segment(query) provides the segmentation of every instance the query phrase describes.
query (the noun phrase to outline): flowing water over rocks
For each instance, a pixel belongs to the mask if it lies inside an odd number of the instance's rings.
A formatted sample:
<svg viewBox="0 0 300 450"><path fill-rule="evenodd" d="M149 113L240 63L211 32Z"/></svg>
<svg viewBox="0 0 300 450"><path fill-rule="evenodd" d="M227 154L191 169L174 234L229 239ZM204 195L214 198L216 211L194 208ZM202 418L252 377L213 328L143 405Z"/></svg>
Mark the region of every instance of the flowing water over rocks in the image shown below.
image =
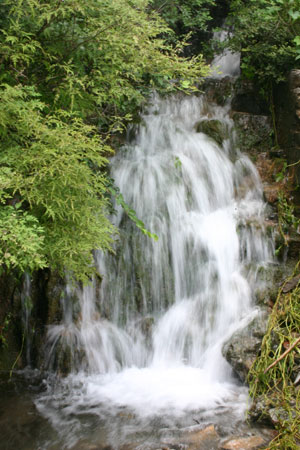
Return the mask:
<svg viewBox="0 0 300 450"><path fill-rule="evenodd" d="M43 393L35 395L35 405L39 413L50 422L54 434L49 439L41 438L36 448L156 448L184 428L198 425L202 428L213 422L221 435L228 435L242 426L248 401L246 388L239 383L221 352L223 344L237 329L246 325L258 313L253 304L257 270L272 262L273 245L264 228L265 212L260 181L256 171L249 159L236 148L233 124L229 116L229 106L221 107L207 103L204 97L189 97L161 99L154 95L137 130L128 134L136 136L113 159L111 176L129 204L150 230L158 236L158 241L146 237L130 222L118 204L113 220L121 231L115 245L116 256L96 253L95 260L102 279L82 289L68 286L62 300L64 317L61 323L49 326L47 338L47 370L59 373L71 372L64 378L53 376L45 379ZM214 133L210 133L207 125L211 120Z"/></svg>
<svg viewBox="0 0 300 450"><path fill-rule="evenodd" d="M229 448L242 433L248 444L265 440L264 436L253 436L244 423L246 409L248 405L247 389L241 384L222 355L222 348L237 329L246 327L258 314L254 301L255 291L259 287L257 274L272 261L273 245L265 230L265 205L262 200L262 188L254 166L237 148L233 123L229 116L229 104L222 107L207 102L205 97L181 97L162 99L154 95L137 128L128 132L128 142L113 159L111 176L129 204L150 230L158 236L157 242L142 234L118 206L112 219L121 230L115 244L115 255L94 254L101 279L96 277L90 285L83 288L67 285L60 299L63 318L48 327L46 349L45 374L27 369L24 382L17 379L15 388L0 387L3 394L0 413L1 449L112 449L193 448L212 449ZM24 329L29 336L31 306L29 300L30 283L26 277L22 296ZM27 364L30 364L30 348L26 347Z"/></svg>

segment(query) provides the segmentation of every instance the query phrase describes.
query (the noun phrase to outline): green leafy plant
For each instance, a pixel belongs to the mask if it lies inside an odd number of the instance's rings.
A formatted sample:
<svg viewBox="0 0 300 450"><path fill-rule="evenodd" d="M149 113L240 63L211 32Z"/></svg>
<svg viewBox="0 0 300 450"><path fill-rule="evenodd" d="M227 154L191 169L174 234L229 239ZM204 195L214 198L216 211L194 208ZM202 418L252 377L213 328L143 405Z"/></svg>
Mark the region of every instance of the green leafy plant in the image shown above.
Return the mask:
<svg viewBox="0 0 300 450"><path fill-rule="evenodd" d="M172 32L158 13L150 7L148 0L18 0L14 2L3 0L0 5L0 228L0 258L2 270L24 272L46 267L55 268L62 272L66 270L79 280L86 281L93 272L93 249L110 250L116 231L107 218L110 205L107 172L114 134L121 131L153 89L166 93L178 90L188 92L195 90L200 78L208 72L201 55L188 59L180 57L184 44L177 41L174 47L162 38ZM116 199L139 228L147 235L156 238L128 206L119 192L114 192Z"/></svg>
<svg viewBox="0 0 300 450"><path fill-rule="evenodd" d="M234 0L231 4L231 22L234 29L234 34L230 41L231 48L242 52L242 60L241 64L242 72L245 77L255 79L266 86L286 79L286 75L288 71L297 66L297 60L299 60L300 50L300 42L299 38L300 32L300 0Z"/></svg>
<svg viewBox="0 0 300 450"><path fill-rule="evenodd" d="M96 129L67 113L43 114L47 107L39 100L33 88L2 86L0 93L0 132L1 140L0 167L1 193L2 203L0 207L0 228L2 232L0 243L0 255L1 261L7 269L15 268L21 271L32 270L49 266L71 272L78 278L84 279L92 270L92 250L96 248L109 249L112 241L113 228L106 216L107 201L104 196L106 189L106 181L101 169L107 166L108 161L105 155L111 150L99 136Z"/></svg>

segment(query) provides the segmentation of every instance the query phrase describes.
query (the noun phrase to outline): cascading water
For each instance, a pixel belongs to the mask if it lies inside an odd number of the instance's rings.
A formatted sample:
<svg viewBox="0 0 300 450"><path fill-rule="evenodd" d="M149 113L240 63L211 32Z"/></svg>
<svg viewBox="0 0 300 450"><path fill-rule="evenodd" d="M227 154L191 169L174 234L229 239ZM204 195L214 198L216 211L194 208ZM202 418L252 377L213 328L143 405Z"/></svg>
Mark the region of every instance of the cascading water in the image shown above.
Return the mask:
<svg viewBox="0 0 300 450"><path fill-rule="evenodd" d="M135 138L120 151L112 162L112 177L127 201L150 230L158 235L157 242L141 234L117 206L114 220L120 231L115 256L96 253L96 262L102 277L101 286L97 282L75 293L80 300L80 312L76 311L69 300L63 324L50 327L48 333L48 365L59 368L59 352L68 352L73 373L40 396L36 402L37 407L64 437L68 449L82 436L87 435L87 417L94 417L95 423L89 433L97 443L101 438L117 449L126 442L146 442L147 436L153 438L153 429L193 423L193 419L205 423L226 420L232 424L242 419L247 404L247 390L234 379L230 367L221 354L222 345L238 327L245 325L254 314L253 297L256 269L272 260L272 242L264 231L265 210L259 178L251 161L236 148L233 126L227 107L223 108L207 103L204 97L160 98L155 95L143 116ZM218 142L200 131L204 125L219 132Z"/></svg>
<svg viewBox="0 0 300 450"><path fill-rule="evenodd" d="M213 60L211 64L212 70L212 78L221 78L227 76L231 76L235 77L240 75L240 52L233 52L227 48L224 48L221 54L216 55ZM214 32L213 37L215 41L223 42L231 36L231 32L226 29L226 24L224 24L222 30Z"/></svg>

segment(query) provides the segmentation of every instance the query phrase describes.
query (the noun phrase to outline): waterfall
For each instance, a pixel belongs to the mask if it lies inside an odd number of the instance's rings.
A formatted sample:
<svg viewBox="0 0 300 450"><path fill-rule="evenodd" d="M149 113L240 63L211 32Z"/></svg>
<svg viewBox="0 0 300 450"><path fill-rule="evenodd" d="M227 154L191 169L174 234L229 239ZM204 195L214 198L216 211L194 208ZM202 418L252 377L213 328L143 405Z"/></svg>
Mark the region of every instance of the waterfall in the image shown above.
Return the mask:
<svg viewBox="0 0 300 450"><path fill-rule="evenodd" d="M212 70L212 74L213 78L221 78L227 76L240 76L240 62L241 56L239 52L233 52L227 48L224 48L221 54L216 55L213 60L211 64ZM232 33L226 28L226 24L223 24L222 31L215 31L212 38L216 41L223 42L230 37Z"/></svg>
<svg viewBox="0 0 300 450"><path fill-rule="evenodd" d="M115 244L115 256L96 252L95 259L101 279L82 289L68 290L65 300L73 296L79 298L79 303L67 301L63 323L50 326L48 332L48 366L59 368L58 354L68 348L72 374L41 395L36 402L38 408L66 438L70 448L85 428L81 417L95 416L100 420L103 432L115 448L132 434L145 429L151 434L151 421L159 419L160 426L173 426L179 419L186 424L193 416L202 421L228 420L232 423L242 419L247 404L247 391L234 377L230 367L221 354L222 346L235 330L251 319L256 312L254 305L255 274L258 268L272 261L272 242L265 232L265 205L262 200L262 187L256 170L251 162L237 147L233 123L229 116L229 106L221 107L208 103L204 96L186 96L163 99L154 94L149 105L142 115L139 126L128 131L128 143L113 157L111 175L127 202L150 230L158 236L157 241L144 236L127 217L121 207L115 206L116 212L112 219L121 232ZM135 424L121 426L122 414Z"/></svg>

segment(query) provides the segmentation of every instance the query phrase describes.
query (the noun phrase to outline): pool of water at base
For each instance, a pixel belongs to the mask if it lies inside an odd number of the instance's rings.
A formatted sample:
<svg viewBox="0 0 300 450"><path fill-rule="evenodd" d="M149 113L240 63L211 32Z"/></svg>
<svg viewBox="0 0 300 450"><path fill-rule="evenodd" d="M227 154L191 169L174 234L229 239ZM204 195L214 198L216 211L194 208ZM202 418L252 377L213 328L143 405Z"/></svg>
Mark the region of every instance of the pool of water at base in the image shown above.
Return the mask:
<svg viewBox="0 0 300 450"><path fill-rule="evenodd" d="M133 407L112 404L109 399L101 401L94 396L94 401L89 403L83 401L82 394L86 389L82 382L74 380L65 382L36 371L29 370L15 373L9 381L6 373L0 376L0 394L1 398L0 409L0 450L57 450L61 449L82 450L125 450L138 449L142 450L159 449L177 449L192 448L187 443L186 436L196 433L212 424L220 441L231 435L248 435L252 432L245 420L245 410L247 390L241 386L235 388L235 392L227 404L217 404L212 408L204 408L178 412L170 402L170 408L161 409L159 413L137 414ZM214 434L212 442L208 441L204 449L213 450L218 448ZM66 384L72 391L72 405ZM93 377L86 382L95 384ZM147 411L147 403L144 410Z"/></svg>

